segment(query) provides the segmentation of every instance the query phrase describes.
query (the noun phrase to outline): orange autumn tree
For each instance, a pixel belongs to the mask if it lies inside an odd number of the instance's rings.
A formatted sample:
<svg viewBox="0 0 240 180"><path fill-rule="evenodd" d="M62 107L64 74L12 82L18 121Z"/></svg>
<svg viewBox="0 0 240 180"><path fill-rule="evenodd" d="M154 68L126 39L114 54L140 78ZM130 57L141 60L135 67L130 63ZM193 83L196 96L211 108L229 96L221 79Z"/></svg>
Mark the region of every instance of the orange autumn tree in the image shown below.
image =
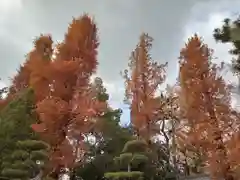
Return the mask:
<svg viewBox="0 0 240 180"><path fill-rule="evenodd" d="M179 93L180 101L180 107L183 119L182 120L182 142L193 147L193 149L198 149L206 158L209 169L212 179L218 178L222 178L226 180L234 180L234 176L232 172L232 165L229 159L229 154L228 141L232 139L233 132L239 127L237 117L231 107L230 93L228 90L223 78L218 75L218 67L211 62L212 58L212 52L200 39L196 34L194 37L190 38L185 47L181 51L180 64L179 81L180 89Z"/></svg>
<svg viewBox="0 0 240 180"><path fill-rule="evenodd" d="M142 136L146 141L150 142L152 135L155 135L156 121L158 120L160 107L161 107L161 97L156 97L156 93L160 85L164 82L165 78L165 70L166 64L160 65L152 60L149 52L152 46L152 38L146 34L142 34L140 37L140 41L136 48L132 53L129 64L129 68L124 71L125 84L126 88L126 101L130 104L131 114L131 122L138 136Z"/></svg>
<svg viewBox="0 0 240 180"><path fill-rule="evenodd" d="M74 163L76 158L82 155L77 153L84 148L81 146L84 138L84 133L87 133L96 119L104 113L107 103L98 101L95 97L95 95L91 88L90 79L91 75L96 72L97 64L97 49L98 45L96 25L88 15L84 15L78 19L74 19L70 25L67 33L63 42L57 46L56 52L56 56L51 63L47 73L50 90L50 94L37 104L37 109L40 119L40 123L32 126L35 131L40 133L42 138L51 145L51 153L50 164L57 175L62 167L71 167ZM31 82L38 87L37 74L39 73L39 69L33 68L32 74L36 74ZM70 140L78 140L78 147L74 147L70 144Z"/></svg>

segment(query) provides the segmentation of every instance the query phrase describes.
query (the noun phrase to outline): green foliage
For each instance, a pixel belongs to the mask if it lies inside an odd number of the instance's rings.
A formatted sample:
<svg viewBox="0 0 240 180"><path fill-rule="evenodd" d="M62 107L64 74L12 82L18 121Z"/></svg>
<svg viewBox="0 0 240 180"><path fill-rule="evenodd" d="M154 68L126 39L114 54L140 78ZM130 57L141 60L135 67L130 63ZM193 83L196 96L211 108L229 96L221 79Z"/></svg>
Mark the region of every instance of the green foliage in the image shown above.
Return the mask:
<svg viewBox="0 0 240 180"><path fill-rule="evenodd" d="M239 27L233 27L231 31L231 37L232 41L236 41L234 42L239 41L240 41L240 24Z"/></svg>
<svg viewBox="0 0 240 180"><path fill-rule="evenodd" d="M147 150L147 146L148 146L146 142L143 140L131 140L133 141L128 141L125 145L123 151L124 152L134 153L139 152L146 152Z"/></svg>
<svg viewBox="0 0 240 180"><path fill-rule="evenodd" d="M146 142L142 140L129 140L125 145L123 149L122 154L114 158L115 165L117 166L118 170L124 171L139 171L143 173L143 176L145 180L150 179L154 179L158 180L165 179L175 179L176 177L176 172L175 172L173 167L170 163L170 154L166 152L168 152L167 147L164 146L164 144L154 143L151 144L151 146L148 146Z"/></svg>
<svg viewBox="0 0 240 180"><path fill-rule="evenodd" d="M223 43L230 43L233 45L233 49L230 50L230 53L237 56L237 59L233 60L233 69L238 75L240 72L240 18L237 19L233 21L229 20L231 19L226 18L221 28L216 28L214 31L213 36L217 42L218 41L219 41Z"/></svg>
<svg viewBox="0 0 240 180"><path fill-rule="evenodd" d="M98 179L102 179L104 175L104 173L108 171L109 169L112 170L113 166L112 160L112 156L111 156L107 154L102 154L104 155L98 155L90 162L84 164L76 168L75 171L76 176L81 178L85 180L91 179L92 180ZM72 179L74 180L74 176Z"/></svg>
<svg viewBox="0 0 240 180"><path fill-rule="evenodd" d="M111 180L128 180L126 179L131 180L139 180L143 178L143 172L135 171L131 171L133 172L113 172L105 173L105 175L104 175L106 179Z"/></svg>
<svg viewBox="0 0 240 180"><path fill-rule="evenodd" d="M43 161L48 159L48 154L46 150L35 150L37 151L32 151L30 157L33 161L42 160Z"/></svg>
<svg viewBox="0 0 240 180"><path fill-rule="evenodd" d="M2 171L2 175L6 177L10 177L15 179L16 178L26 179L28 176L28 171L19 170L15 169L5 169Z"/></svg>
<svg viewBox="0 0 240 180"><path fill-rule="evenodd" d="M96 77L94 80L94 82L92 84L93 88L96 90L97 94L97 99L101 101L105 102L109 100L109 96L106 89L103 85L103 82L101 78L100 77Z"/></svg>
<svg viewBox="0 0 240 180"><path fill-rule="evenodd" d="M132 160L132 165L135 166L140 165L138 164L146 163L149 159L146 155L140 154L134 154Z"/></svg>
<svg viewBox="0 0 240 180"><path fill-rule="evenodd" d="M21 149L23 149L27 151L33 151L41 149L47 149L49 146L45 143L41 141L37 140L27 140L23 141L19 141L17 142L17 146Z"/></svg>
<svg viewBox="0 0 240 180"><path fill-rule="evenodd" d="M120 154L126 142L132 139L131 133L128 127L121 127L119 124L122 111L119 109L114 110L110 109L102 118L97 121L96 125L97 131L93 131L91 135L96 137L97 144L88 144L89 150L86 156L89 157L87 161L75 168L75 176L80 177L85 180L91 179L92 180L98 179L102 179L105 173L109 171L114 171L115 169L114 163L113 161L114 157Z"/></svg>
<svg viewBox="0 0 240 180"><path fill-rule="evenodd" d="M114 179L118 180L119 179L123 180L128 179L134 180L135 179L143 178L144 171L143 173L138 170L142 170L141 165L146 165L148 161L149 163L149 158L147 155L148 149L147 144L145 141L139 140L130 140L125 144L122 152L124 152L118 156L113 159L118 170L124 170L128 172L121 172L123 171L117 172L110 172L105 174L105 178L109 179L110 180ZM136 169L133 172L132 169Z"/></svg>
<svg viewBox="0 0 240 180"><path fill-rule="evenodd" d="M1 129L0 134L0 138L2 141L4 137L6 141L6 139L9 140L13 139L11 138L18 139L24 138L29 135L29 131L30 133L31 129L29 125L30 124L36 120L32 118L33 116L32 112L34 107L33 106L33 101L34 101L33 97L34 95L32 90L31 89L23 92L15 99L8 104L5 108L1 110L0 115L0 127ZM4 145L0 142L0 146Z"/></svg>
<svg viewBox="0 0 240 180"><path fill-rule="evenodd" d="M28 152L27 152L23 150L17 150L12 153L12 158L16 160L27 159L29 156Z"/></svg>
<svg viewBox="0 0 240 180"><path fill-rule="evenodd" d="M131 165L131 167L135 167L137 168L139 164L145 163L149 160L147 156L143 154L133 153L123 153L122 155L121 153L119 157L115 157L114 160L115 164L119 167L127 167L130 163Z"/></svg>
<svg viewBox="0 0 240 180"><path fill-rule="evenodd" d="M32 139L34 136L31 132L30 124L34 121L32 112L33 108L33 91L31 90L27 90L19 94L19 96L8 104L5 108L0 111L0 160L1 162L1 158L5 158L8 153L13 151L11 150L16 148L16 143L18 140L22 140L29 137L29 135Z"/></svg>
<svg viewBox="0 0 240 180"><path fill-rule="evenodd" d="M6 106L0 111L0 176L12 179L28 179L33 177L39 172L41 168L36 162L37 160L43 162L47 160L47 150L48 146L41 141L37 140L38 139L37 135L33 132L31 128L31 124L37 121L36 115L34 113L34 93L31 89L27 89L22 92Z"/></svg>
<svg viewBox="0 0 240 180"><path fill-rule="evenodd" d="M119 159L121 163L127 162L126 163L128 164L131 160L133 156L133 154L131 153L123 153L125 154L120 154L120 155Z"/></svg>
<svg viewBox="0 0 240 180"><path fill-rule="evenodd" d="M18 149L14 150L11 155L9 159L12 164L7 166L2 166L4 167L2 172L6 177L15 178L18 175L11 176L13 175L9 174L4 173L4 172L10 170L12 173L15 169L16 173L17 171L16 175L20 171L24 172L27 171L27 177L31 178L36 176L40 171L42 163L46 161L48 158L47 153L47 149L48 147L44 142L35 140L26 140L22 141L18 141L16 144ZM37 161L42 162L39 164L37 164Z"/></svg>
<svg viewBox="0 0 240 180"><path fill-rule="evenodd" d="M109 99L109 95L105 93L98 93L97 97L99 101L103 101L103 102L108 100Z"/></svg>

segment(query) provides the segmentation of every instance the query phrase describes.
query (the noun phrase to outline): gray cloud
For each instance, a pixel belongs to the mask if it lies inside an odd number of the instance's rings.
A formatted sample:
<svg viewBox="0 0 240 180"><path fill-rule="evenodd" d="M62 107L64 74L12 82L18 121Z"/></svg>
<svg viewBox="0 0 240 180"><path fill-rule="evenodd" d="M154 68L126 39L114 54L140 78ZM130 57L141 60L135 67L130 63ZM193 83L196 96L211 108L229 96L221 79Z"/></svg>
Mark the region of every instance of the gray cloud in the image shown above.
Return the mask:
<svg viewBox="0 0 240 180"><path fill-rule="evenodd" d="M198 2L194 0L186 0L183 2L171 0L167 1L153 0L149 2L142 0L135 0L129 1L125 0L119 1L106 0L102 1L88 0L89 1L77 0L53 0L49 1L45 0L23 0L21 9L17 13L13 14L9 12L1 28L5 29L5 33L0 34L0 40L1 52L1 68L0 76L4 79L12 74L18 66L20 62L24 62L24 56L31 47L31 42L33 38L41 33L52 33L54 40L62 40L68 24L73 16L78 16L85 12L91 13L89 15L94 15L99 28L101 44L99 51L99 73L106 81L113 82L120 79L119 71L125 68L130 52L135 46L141 32L146 31L155 38L153 53L156 58L160 61L167 61L171 62L176 56L176 50L183 34L183 27L188 19L190 9Z"/></svg>
<svg viewBox="0 0 240 180"><path fill-rule="evenodd" d="M4 18L0 18L0 68L0 76L6 83L8 77L12 76L17 68L24 60L24 56L32 47L32 42L33 38L41 33L48 33L52 34L54 40L61 41L73 16L76 17L86 12L94 16L99 28L100 43L99 54L99 67L98 74L109 84L116 84L115 88L118 88L122 83L119 72L126 67L130 53L137 43L139 35L144 31L149 33L155 39L152 52L153 58L161 62L169 62L168 80L174 81L177 71L177 58L179 53L179 49L182 44L186 24L192 20L204 20L212 11L218 11L217 7L222 3L226 8L227 0L219 0L217 6L215 0L186 0L182 1L170 0L153 0L149 1L141 0L121 0L116 1L110 0L104 0L100 1L92 0L53 0L49 1L45 0L14 0L22 3L13 8L9 5L5 11ZM114 101L119 101L121 94L117 97L116 92L118 91L113 90ZM5 3L9 2L13 2L13 0L4 0ZM232 2L237 2L237 0L232 0Z"/></svg>

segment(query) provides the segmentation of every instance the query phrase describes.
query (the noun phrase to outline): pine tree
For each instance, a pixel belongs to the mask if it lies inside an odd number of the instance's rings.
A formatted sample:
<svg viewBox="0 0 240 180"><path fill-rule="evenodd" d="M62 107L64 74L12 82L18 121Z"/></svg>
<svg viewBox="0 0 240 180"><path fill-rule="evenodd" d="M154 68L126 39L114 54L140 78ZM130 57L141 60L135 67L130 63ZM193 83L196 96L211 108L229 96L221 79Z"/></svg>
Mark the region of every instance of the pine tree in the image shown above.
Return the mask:
<svg viewBox="0 0 240 180"><path fill-rule="evenodd" d="M11 154L8 159L4 162L3 166L2 175L11 179L22 179L22 180L36 177L41 171L44 167L44 164L48 159L47 151L48 145L41 141L37 140L21 140L23 141L18 141L16 144L16 148Z"/></svg>
<svg viewBox="0 0 240 180"><path fill-rule="evenodd" d="M240 18L235 19L237 20L231 21L230 19L226 18L224 21L224 23L221 28L216 28L214 31L213 36L217 42L226 43L230 43L233 45L233 49L230 50L230 53L235 56L237 57L233 59L232 64L233 71L239 76L240 70L240 38L239 40L240 34Z"/></svg>
<svg viewBox="0 0 240 180"><path fill-rule="evenodd" d="M122 170L124 171L116 172L109 172L105 174L105 178L110 179L108 180L117 179L125 179L123 178L129 179L136 180L140 178L143 178L143 172L139 171L133 171L133 169L138 169L148 161L148 145L145 141L139 140L131 140L133 141L128 141L125 145L122 152L119 157L115 157L114 161L118 169Z"/></svg>
<svg viewBox="0 0 240 180"><path fill-rule="evenodd" d="M179 81L181 89L179 95L181 112L184 118L181 123L183 124L182 132L186 136L184 143L198 149L207 158L212 178L220 177L226 180L233 180L234 176L231 168L232 168L229 158L228 140L232 138L232 132L236 131L238 118L234 114L230 104L230 95L226 87L224 80L217 73L218 70L216 65L211 62L212 56L212 52L200 39L196 34L194 37L190 38L185 48L183 48L181 52Z"/></svg>
<svg viewBox="0 0 240 180"><path fill-rule="evenodd" d="M26 168L25 166L23 170L20 166L21 164L24 165L23 163L25 159L21 158L19 160L20 155L26 156L27 152L19 149L19 143L30 142L34 139L34 142L39 144L43 142L39 141L37 136L29 126L36 121L36 117L33 112L34 108L34 94L32 89L26 89L17 95L18 96L8 104L5 108L1 110L0 115L0 153L1 161L0 159L1 166L1 170L0 174L5 177L9 177L10 179L17 178L23 179L28 177L33 176L40 170L40 167L36 166L35 161L26 161L34 165L35 165L35 174L31 170ZM33 157L33 158L37 158L37 156ZM28 174L32 172L34 174Z"/></svg>

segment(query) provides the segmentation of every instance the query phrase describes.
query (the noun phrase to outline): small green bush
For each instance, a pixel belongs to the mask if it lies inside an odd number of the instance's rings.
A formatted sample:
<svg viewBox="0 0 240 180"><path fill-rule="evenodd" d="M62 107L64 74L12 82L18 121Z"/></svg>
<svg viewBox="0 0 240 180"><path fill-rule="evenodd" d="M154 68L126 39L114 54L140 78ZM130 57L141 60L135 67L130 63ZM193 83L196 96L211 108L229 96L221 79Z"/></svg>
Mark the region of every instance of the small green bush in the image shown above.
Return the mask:
<svg viewBox="0 0 240 180"><path fill-rule="evenodd" d="M113 172L105 173L104 177L109 180L138 180L142 179L143 175L143 172L137 171L134 171L130 172Z"/></svg>
<svg viewBox="0 0 240 180"><path fill-rule="evenodd" d="M17 178L21 177L23 179L27 177L28 177L28 172L26 171L14 169L5 169L2 171L2 175L8 177L15 178Z"/></svg>

